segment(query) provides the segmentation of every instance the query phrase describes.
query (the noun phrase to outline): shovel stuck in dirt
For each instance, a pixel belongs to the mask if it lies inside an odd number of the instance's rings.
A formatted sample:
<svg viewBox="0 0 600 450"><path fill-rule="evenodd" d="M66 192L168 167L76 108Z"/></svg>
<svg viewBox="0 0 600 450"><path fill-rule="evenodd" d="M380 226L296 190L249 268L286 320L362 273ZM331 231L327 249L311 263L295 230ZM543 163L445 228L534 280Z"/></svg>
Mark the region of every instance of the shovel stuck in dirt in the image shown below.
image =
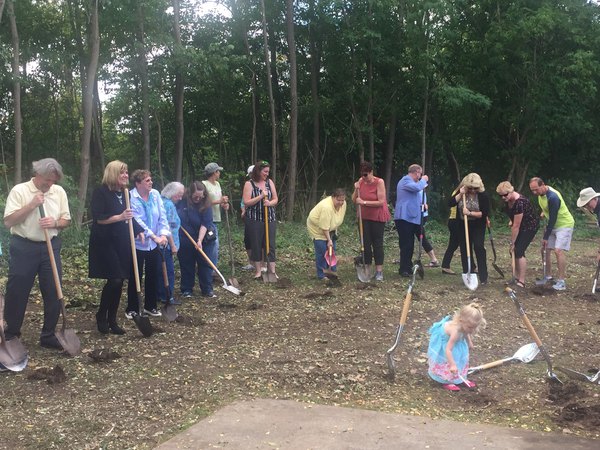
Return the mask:
<svg viewBox="0 0 600 450"><path fill-rule="evenodd" d="M408 286L407 292L404 301L399 323L397 327L393 345L386 351L386 360L388 368L388 372L387 374L388 378L392 383L395 379L395 369L394 354L400 342L402 332L406 322L412 298L412 292L416 278L416 275L418 271L418 265L414 264L412 272L412 276Z"/></svg>
<svg viewBox="0 0 600 450"><path fill-rule="evenodd" d="M507 287L505 290L514 303L523 323L528 330L530 335L537 345L547 364L547 375L550 380L562 384L562 382L554 372L550 356L541 341L534 328L517 298L514 290Z"/></svg>
<svg viewBox="0 0 600 450"><path fill-rule="evenodd" d="M15 337L8 342L4 333L4 324L3 320L4 314L4 298L3 294L0 294L0 369L6 369L15 372L20 372L27 366L28 360L28 353L18 337Z"/></svg>
<svg viewBox="0 0 600 450"><path fill-rule="evenodd" d="M158 249L161 255L161 262L162 268L163 282L166 295L165 302L161 308L161 312L163 316L168 322L172 322L176 320L178 316L177 310L175 306L171 301L172 297L172 292L168 277L165 252L166 252L166 246Z"/></svg>
<svg viewBox="0 0 600 450"><path fill-rule="evenodd" d="M327 263L327 267L323 269L323 271L329 279L337 279L338 277L337 273L332 270L332 267L337 265L337 258L333 250L333 246L330 246L325 253L324 258Z"/></svg>
<svg viewBox="0 0 600 450"><path fill-rule="evenodd" d="M61 306L62 322L62 326L60 330L55 331L55 335L64 350L71 356L76 356L80 354L81 350L81 344L79 339L74 330L67 327L66 311L64 301L60 280L51 241L47 229L44 229L45 238L53 275L57 296ZM43 205L39 205L40 217L45 218L45 213Z"/></svg>
<svg viewBox="0 0 600 450"><path fill-rule="evenodd" d="M469 236L468 221L467 216L463 214L464 225L464 229L466 244L467 266L467 273L462 274L463 281L466 287L471 290L476 290L478 286L478 281L477 274L471 273L471 256ZM463 202L466 203L466 194L463 194Z"/></svg>
<svg viewBox="0 0 600 450"><path fill-rule="evenodd" d="M589 382L593 384L600 384L600 370L594 375L589 376L571 369L564 368L560 367L556 367L556 370L561 372L573 379L581 381Z"/></svg>
<svg viewBox="0 0 600 450"><path fill-rule="evenodd" d="M370 267L367 266L365 262L364 251L364 232L362 218L362 210L361 205L358 205L358 217L359 227L360 249L360 254L358 258L355 258L355 265L359 281L366 283L371 280L371 272Z"/></svg>

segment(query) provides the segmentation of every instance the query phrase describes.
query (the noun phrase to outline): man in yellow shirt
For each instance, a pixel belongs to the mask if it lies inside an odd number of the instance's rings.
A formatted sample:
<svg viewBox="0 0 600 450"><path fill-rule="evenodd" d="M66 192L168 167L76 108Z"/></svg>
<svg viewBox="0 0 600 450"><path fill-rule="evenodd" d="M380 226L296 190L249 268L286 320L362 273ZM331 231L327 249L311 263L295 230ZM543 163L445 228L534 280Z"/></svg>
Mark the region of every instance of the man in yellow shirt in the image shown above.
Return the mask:
<svg viewBox="0 0 600 450"><path fill-rule="evenodd" d="M342 189L336 189L333 194L320 201L311 211L307 219L307 227L309 234L313 240L315 252L315 259L317 276L320 280L327 279L322 270L328 266L325 258L325 254L331 246L335 251L336 231L343 222L346 210L346 192ZM336 266L332 266L331 270L336 272Z"/></svg>
<svg viewBox="0 0 600 450"><path fill-rule="evenodd" d="M4 317L7 324L5 332L7 340L20 336L29 296L37 274L44 303L44 320L40 337L40 346L50 348L63 349L54 333L60 312L60 303L58 299L45 238L44 230L48 231L59 273L61 273L61 261L60 256L61 242L58 234L60 230L70 225L71 218L66 193L62 187L55 184L63 177L62 166L54 158L46 158L33 163L34 177L29 181L15 185L10 192L6 202L4 217L4 225L10 229L10 264L5 296L6 300ZM44 218L40 212L40 205L44 210Z"/></svg>

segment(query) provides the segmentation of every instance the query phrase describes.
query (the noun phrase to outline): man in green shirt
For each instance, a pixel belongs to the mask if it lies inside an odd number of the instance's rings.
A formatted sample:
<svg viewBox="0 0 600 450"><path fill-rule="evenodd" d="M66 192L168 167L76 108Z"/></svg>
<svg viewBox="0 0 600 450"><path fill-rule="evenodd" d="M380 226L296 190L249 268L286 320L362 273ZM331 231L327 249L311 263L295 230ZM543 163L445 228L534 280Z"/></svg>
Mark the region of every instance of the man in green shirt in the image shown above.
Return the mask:
<svg viewBox="0 0 600 450"><path fill-rule="evenodd" d="M546 185L542 179L538 177L532 177L529 183L529 186L532 193L538 197L538 203L542 210L542 216L548 217L548 222L542 240L542 247L546 249L553 250L556 256L558 272L558 278L552 287L556 290L565 290L566 260L565 252L569 250L574 226L574 220L560 193L552 187ZM547 273L551 273L551 257L550 253L546 252L546 259ZM551 275L547 275L537 283L542 285L553 279Z"/></svg>

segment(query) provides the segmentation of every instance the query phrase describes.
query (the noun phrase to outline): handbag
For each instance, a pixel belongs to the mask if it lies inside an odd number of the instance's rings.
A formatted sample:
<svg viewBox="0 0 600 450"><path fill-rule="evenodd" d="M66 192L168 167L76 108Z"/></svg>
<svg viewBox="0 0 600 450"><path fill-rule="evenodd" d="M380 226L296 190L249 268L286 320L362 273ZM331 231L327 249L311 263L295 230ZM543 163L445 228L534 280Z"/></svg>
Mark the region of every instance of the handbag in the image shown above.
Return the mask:
<svg viewBox="0 0 600 450"><path fill-rule="evenodd" d="M212 226L207 228L207 231L203 239L202 244L205 245L211 243L215 241L217 237L216 229Z"/></svg>

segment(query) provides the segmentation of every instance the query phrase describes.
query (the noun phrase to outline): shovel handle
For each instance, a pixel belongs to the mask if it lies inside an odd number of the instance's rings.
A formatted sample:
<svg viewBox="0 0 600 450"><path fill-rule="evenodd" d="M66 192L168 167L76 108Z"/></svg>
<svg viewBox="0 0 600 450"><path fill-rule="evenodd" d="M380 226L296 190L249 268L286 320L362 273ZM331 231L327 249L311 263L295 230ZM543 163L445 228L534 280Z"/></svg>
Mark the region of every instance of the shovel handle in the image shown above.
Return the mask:
<svg viewBox="0 0 600 450"><path fill-rule="evenodd" d="M186 229L182 227L179 229L183 231L183 232L188 238L192 244L193 244L197 251L199 251L209 265L222 279L225 286L227 286L226 280L218 269L202 249L202 248L198 246L198 245L191 235L185 230Z"/></svg>
<svg viewBox="0 0 600 450"><path fill-rule="evenodd" d="M512 359L510 358L506 359L502 359L491 362L478 366L470 368L469 371L471 373L478 371L484 370L499 366Z"/></svg>
<svg viewBox="0 0 600 450"><path fill-rule="evenodd" d="M265 254L266 262L268 262L270 249L269 234L268 213L268 207L265 203L264 208L265 232L266 256Z"/></svg>
<svg viewBox="0 0 600 450"><path fill-rule="evenodd" d="M467 216L463 214L464 228L466 244L466 254L468 259L470 259L470 247L469 236L468 221ZM466 193L463 193L463 204L466 205Z"/></svg>
<svg viewBox="0 0 600 450"><path fill-rule="evenodd" d="M364 234L362 218L362 209L361 205L358 205L359 219L359 232L361 247L361 252L364 252Z"/></svg>
<svg viewBox="0 0 600 450"><path fill-rule="evenodd" d="M404 326L407 320L407 318L409 311L412 299L412 292L410 291L406 294L400 319L400 326Z"/></svg>
<svg viewBox="0 0 600 450"><path fill-rule="evenodd" d="M135 242L135 237L133 227L133 219L130 219L128 222L129 233L133 264L136 289L137 293L141 293L141 289L139 277L139 272ZM123 194L125 199L126 208L131 210L130 203L129 192L126 187Z"/></svg>
<svg viewBox="0 0 600 450"><path fill-rule="evenodd" d="M49 258L50 260L53 276L54 281L57 294L59 300L62 301L63 297L63 294L55 258L50 238L47 229L43 229L47 246ZM45 217L45 213L43 205L39 205L39 209L40 215L43 219Z"/></svg>

